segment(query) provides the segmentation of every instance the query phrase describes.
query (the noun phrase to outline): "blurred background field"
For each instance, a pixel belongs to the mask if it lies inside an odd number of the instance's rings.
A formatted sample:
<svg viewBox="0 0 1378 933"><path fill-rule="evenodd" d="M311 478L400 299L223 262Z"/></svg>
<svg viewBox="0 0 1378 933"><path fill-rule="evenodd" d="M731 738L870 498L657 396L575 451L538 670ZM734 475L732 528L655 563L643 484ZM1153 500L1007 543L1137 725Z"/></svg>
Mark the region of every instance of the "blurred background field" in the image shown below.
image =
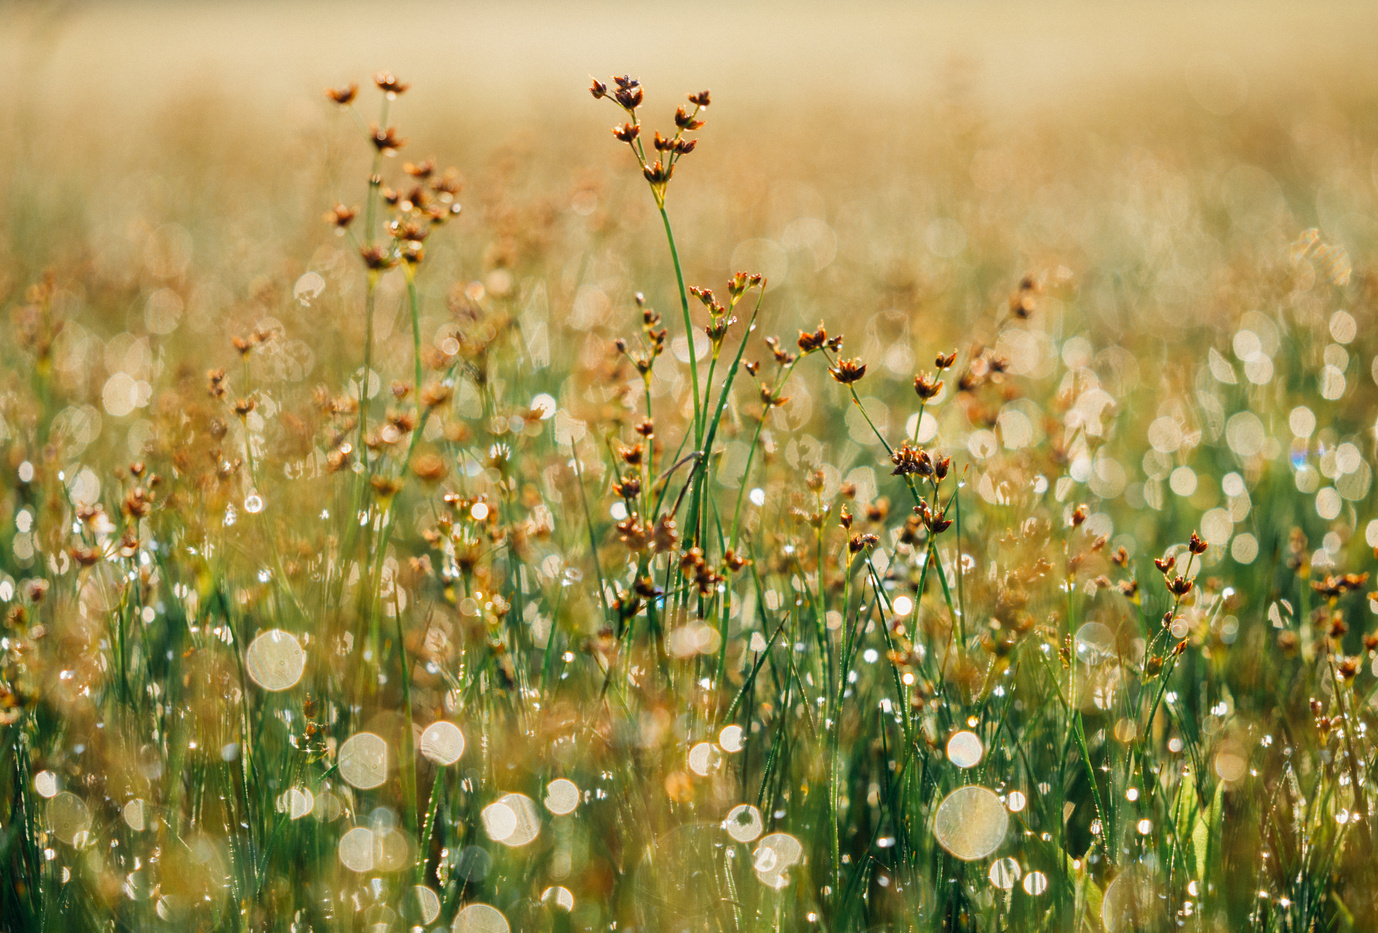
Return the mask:
<svg viewBox="0 0 1378 933"><path fill-rule="evenodd" d="M116 255L101 238L127 236L130 225L175 223L192 232L192 262L211 261L224 244L260 257L260 266L308 260L303 236L323 195L344 197L345 163L321 155L346 141L317 88L388 65L425 90L405 102L411 153L433 153L476 176L499 164L504 186L559 210L580 185L611 185L602 202L626 197L625 166L598 141L607 121L586 106L585 75L631 71L655 88L713 86L717 135L699 151L697 187L678 204L692 267L717 276L743 241L758 241L775 256L792 220L805 219L841 260L830 274L864 287L879 269L921 282L979 267L1001 278L1055 250L1072 269L1163 271L1149 245L1168 250L1177 272L1164 304L1175 315L1223 255L1273 246L1305 227L1320 226L1355 250L1375 237L1375 63L1366 45L1378 17L1370 4L1047 4L679 5L417 3L387 11L365 4L9 4L0 29L0 69L16 92L3 101L7 270L13 280L99 244L104 263ZM934 286L945 319L975 311L970 302ZM640 225L654 216L635 198L626 219ZM1113 323L1150 310L1104 307Z"/></svg>
<svg viewBox="0 0 1378 933"><path fill-rule="evenodd" d="M1369 929L1378 919L1368 833L1378 648L1366 578L1378 537L1374 495L1378 202L1378 6L1371 3L223 3L0 3L0 303L12 336L0 350L0 598L5 608L0 798L12 811L0 921L78 928L383 929L426 924L501 933L487 903L514 929L762 930ZM741 338L762 375L738 375L710 467L661 477L671 501L697 474L720 526L678 521L727 579L699 590L680 554L636 552L622 523L656 488L623 496L635 424L655 405L655 467L665 470L696 424L674 268L640 168L607 130L622 114L588 95L589 77L628 73L645 83L647 128L667 129L686 92L713 91L697 150L677 167L667 204L688 283L716 287L740 269L769 279L755 333L731 329L716 385ZM380 67L411 85L388 112L407 146L383 163L386 186L409 187L404 162L457 166L463 212L427 239L412 302L404 266L370 279L326 211L365 203L373 148L323 89L358 81L362 121L376 119ZM954 461L941 501L962 477L956 534L918 525L889 449L907 437ZM822 324L868 367L854 394L815 357L794 370L759 340ZM665 317L669 351L644 384L613 341L643 334L637 292ZM973 785L991 790L994 846L954 838L939 809ZM357 459L360 349L371 339L370 438ZM913 378L954 348L958 363L925 406ZM413 371L438 388L412 423ZM773 378L788 402L756 427ZM262 669L280 650L299 663L292 678Z"/></svg>

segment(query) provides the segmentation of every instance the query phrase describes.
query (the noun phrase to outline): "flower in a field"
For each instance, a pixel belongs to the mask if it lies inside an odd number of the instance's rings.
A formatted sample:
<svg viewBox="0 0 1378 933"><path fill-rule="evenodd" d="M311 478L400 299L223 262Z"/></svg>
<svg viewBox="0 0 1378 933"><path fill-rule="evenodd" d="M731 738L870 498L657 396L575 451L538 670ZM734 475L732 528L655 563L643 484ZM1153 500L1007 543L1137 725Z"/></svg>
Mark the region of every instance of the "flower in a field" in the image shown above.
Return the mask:
<svg viewBox="0 0 1378 933"><path fill-rule="evenodd" d="M403 93L411 86L401 82L389 71L384 70L376 73L373 79L378 88L391 98Z"/></svg>
<svg viewBox="0 0 1378 933"><path fill-rule="evenodd" d="M915 376L913 384L915 391L919 398L925 401L933 399L943 388L943 381L932 374L921 374Z"/></svg>
<svg viewBox="0 0 1378 933"><path fill-rule="evenodd" d="M390 251L378 245L361 247L360 254L367 269L374 272L383 271L392 267L395 263L395 258Z"/></svg>
<svg viewBox="0 0 1378 933"><path fill-rule="evenodd" d="M806 354L823 349L828 344L828 336L824 326L821 322L817 329L812 333L800 331L797 344L802 353Z"/></svg>
<svg viewBox="0 0 1378 933"><path fill-rule="evenodd" d="M634 111L642 102L644 98L644 93L639 81L627 75L613 77L615 88L612 93L612 99L627 111Z"/></svg>
<svg viewBox="0 0 1378 933"><path fill-rule="evenodd" d="M357 83L352 83L339 88L327 88L325 93L330 100L337 104L344 106L348 105L355 99L358 89Z"/></svg>
<svg viewBox="0 0 1378 933"><path fill-rule="evenodd" d="M403 148L406 144L407 140L398 137L396 127L379 128L375 124L371 129L371 142L377 150L385 155L394 155L398 149Z"/></svg>
<svg viewBox="0 0 1378 933"><path fill-rule="evenodd" d="M325 216L325 221L342 230L348 227L358 214L357 209L341 204L336 204Z"/></svg>
<svg viewBox="0 0 1378 933"><path fill-rule="evenodd" d="M902 476L909 475L932 476L934 472L932 460L929 454L922 448L913 448L906 442L892 452L891 458L894 465L893 475Z"/></svg>
<svg viewBox="0 0 1378 933"><path fill-rule="evenodd" d="M866 374L867 366L858 359L839 360L835 367L829 369L830 373L836 381L841 384L850 386L859 381Z"/></svg>

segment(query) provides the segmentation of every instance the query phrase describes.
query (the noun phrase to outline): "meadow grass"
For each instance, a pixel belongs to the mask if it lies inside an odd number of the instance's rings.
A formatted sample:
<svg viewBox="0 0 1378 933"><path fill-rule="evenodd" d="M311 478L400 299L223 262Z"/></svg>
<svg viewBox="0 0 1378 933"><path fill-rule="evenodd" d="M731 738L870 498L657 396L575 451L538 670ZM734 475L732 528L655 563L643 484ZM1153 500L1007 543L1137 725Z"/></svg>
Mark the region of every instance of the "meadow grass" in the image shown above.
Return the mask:
<svg viewBox="0 0 1378 933"><path fill-rule="evenodd" d="M132 207L16 160L0 283L10 329L0 399L0 651L0 927L7 929L395 930L1368 930L1378 924L1370 790L1378 642L1367 578L1378 535L1374 511L1373 211L1378 168L1362 94L1322 112L1246 110L1210 134L1191 112L1139 130L1152 146L1074 141L1045 126L993 139L953 87L932 109L939 137L925 145L819 110L849 141L841 150L795 125L759 144L739 124L715 157L708 91L667 104L629 77L594 82L583 125L617 120L612 138L573 133L592 152L551 169L522 141L463 174L413 154L401 119L421 89L383 73L327 93L330 120L289 159L232 159L191 129L165 149L173 171Z"/></svg>

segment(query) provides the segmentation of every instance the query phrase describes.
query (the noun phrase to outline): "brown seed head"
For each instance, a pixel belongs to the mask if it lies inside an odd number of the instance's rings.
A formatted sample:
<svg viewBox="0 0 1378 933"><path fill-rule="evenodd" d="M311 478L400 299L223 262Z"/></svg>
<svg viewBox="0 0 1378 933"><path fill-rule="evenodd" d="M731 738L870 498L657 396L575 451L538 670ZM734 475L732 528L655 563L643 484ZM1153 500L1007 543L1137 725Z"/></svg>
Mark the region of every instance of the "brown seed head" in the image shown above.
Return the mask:
<svg viewBox="0 0 1378 933"><path fill-rule="evenodd" d="M394 155L398 150L406 145L407 140L398 137L396 127L389 127L381 129L375 125L371 129L371 141L377 150L386 155Z"/></svg>
<svg viewBox="0 0 1378 933"><path fill-rule="evenodd" d="M373 79L377 87L392 98L403 93L411 86L401 82L389 71L384 70L376 73Z"/></svg>
<svg viewBox="0 0 1378 933"><path fill-rule="evenodd" d="M846 360L839 360L836 366L828 370L837 382L844 385L852 385L859 381L865 374L867 366L858 359L850 359Z"/></svg>
<svg viewBox="0 0 1378 933"><path fill-rule="evenodd" d="M348 105L355 99L358 89L357 83L352 82L349 84L339 88L327 88L325 92L327 97L335 103L342 106Z"/></svg>
<svg viewBox="0 0 1378 933"><path fill-rule="evenodd" d="M428 179L436 170L436 164L433 157L419 163L405 163L403 167L405 172L409 175L420 180Z"/></svg>
<svg viewBox="0 0 1378 933"><path fill-rule="evenodd" d="M700 129L705 123L701 120L696 119L681 106L677 108L674 120L677 128L683 131L694 131Z"/></svg>
<svg viewBox="0 0 1378 933"><path fill-rule="evenodd" d="M336 204L325 216L325 221L341 229L347 228L357 215L357 209L348 207L343 204Z"/></svg>
<svg viewBox="0 0 1378 933"><path fill-rule="evenodd" d="M815 332L811 333L800 331L797 343L801 352L806 354L820 350L827 345L828 337L824 326L821 321Z"/></svg>
<svg viewBox="0 0 1378 933"><path fill-rule="evenodd" d="M933 399L942 389L944 384L942 380L931 374L921 374L914 377L914 389L919 398L925 401Z"/></svg>
<svg viewBox="0 0 1378 933"><path fill-rule="evenodd" d="M372 271L382 271L392 267L395 263L395 258L390 251L379 245L365 246L360 248L360 254L365 264L366 268Z"/></svg>

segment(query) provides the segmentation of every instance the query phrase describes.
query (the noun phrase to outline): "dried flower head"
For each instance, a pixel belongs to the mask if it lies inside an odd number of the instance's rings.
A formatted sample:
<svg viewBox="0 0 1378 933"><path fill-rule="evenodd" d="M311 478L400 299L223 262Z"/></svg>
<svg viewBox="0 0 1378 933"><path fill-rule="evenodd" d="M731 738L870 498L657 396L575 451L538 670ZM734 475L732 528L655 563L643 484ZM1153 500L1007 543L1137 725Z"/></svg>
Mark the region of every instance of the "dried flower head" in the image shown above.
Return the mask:
<svg viewBox="0 0 1378 933"><path fill-rule="evenodd" d="M836 381L844 385L853 385L865 375L867 366L858 359L839 360L835 366L828 370Z"/></svg>
<svg viewBox="0 0 1378 933"><path fill-rule="evenodd" d="M390 71L382 70L374 75L373 79L378 88L390 97L395 97L405 92L410 85L400 82Z"/></svg>
<svg viewBox="0 0 1378 933"><path fill-rule="evenodd" d="M328 98L335 103L342 106L346 106L353 102L357 94L358 88L357 83L352 82L347 85L339 88L327 88L325 92Z"/></svg>

